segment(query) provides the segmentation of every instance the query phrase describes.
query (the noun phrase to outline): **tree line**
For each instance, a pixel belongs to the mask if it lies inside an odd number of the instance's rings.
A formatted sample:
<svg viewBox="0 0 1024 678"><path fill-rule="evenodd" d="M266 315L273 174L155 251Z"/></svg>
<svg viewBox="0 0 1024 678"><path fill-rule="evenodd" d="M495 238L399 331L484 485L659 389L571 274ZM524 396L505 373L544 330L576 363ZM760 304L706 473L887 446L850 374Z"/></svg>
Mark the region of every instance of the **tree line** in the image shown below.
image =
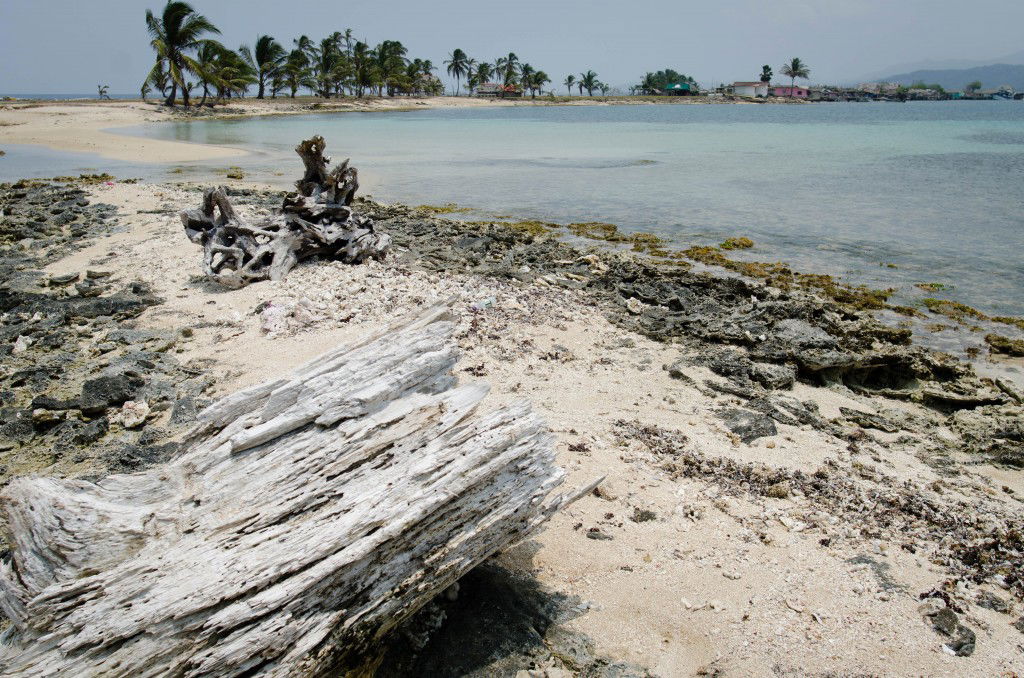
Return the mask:
<svg viewBox="0 0 1024 678"><path fill-rule="evenodd" d="M147 9L146 24L157 59L140 89L144 99L153 90L160 92L167 105L174 105L180 89L183 104L188 107L192 89L202 88L202 105L212 95L219 99L242 96L254 85L259 99L287 92L293 98L302 87L324 98L346 94L362 96L368 92L382 94L441 94L444 87L434 73L437 69L429 59L409 59L407 50L400 41L386 40L374 47L353 38L352 29L334 33L318 42L304 35L294 40L290 51L270 35L259 35L254 43L232 51L212 37L220 34L219 29L186 2L169 0L159 16Z"/></svg>

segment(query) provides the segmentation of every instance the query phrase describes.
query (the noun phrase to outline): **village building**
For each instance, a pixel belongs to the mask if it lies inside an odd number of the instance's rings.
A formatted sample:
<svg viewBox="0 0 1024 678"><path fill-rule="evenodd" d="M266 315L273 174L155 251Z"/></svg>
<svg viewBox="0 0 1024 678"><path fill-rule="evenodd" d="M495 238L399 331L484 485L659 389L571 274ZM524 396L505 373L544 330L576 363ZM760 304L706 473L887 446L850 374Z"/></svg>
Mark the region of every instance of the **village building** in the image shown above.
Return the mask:
<svg viewBox="0 0 1024 678"><path fill-rule="evenodd" d="M772 89L772 95L778 97L808 98L809 94L809 89L801 86L774 86Z"/></svg>
<svg viewBox="0 0 1024 678"><path fill-rule="evenodd" d="M697 85L683 82L685 83L671 83L665 86L662 91L665 95L686 96L695 95L699 93L699 89Z"/></svg>
<svg viewBox="0 0 1024 678"><path fill-rule="evenodd" d="M522 97L523 91L514 85L505 85L498 83L488 82L480 85L476 88L475 95L481 97L507 98Z"/></svg>
<svg viewBox="0 0 1024 678"><path fill-rule="evenodd" d="M734 82L731 86L732 94L739 96L760 97L768 97L769 85L763 82Z"/></svg>

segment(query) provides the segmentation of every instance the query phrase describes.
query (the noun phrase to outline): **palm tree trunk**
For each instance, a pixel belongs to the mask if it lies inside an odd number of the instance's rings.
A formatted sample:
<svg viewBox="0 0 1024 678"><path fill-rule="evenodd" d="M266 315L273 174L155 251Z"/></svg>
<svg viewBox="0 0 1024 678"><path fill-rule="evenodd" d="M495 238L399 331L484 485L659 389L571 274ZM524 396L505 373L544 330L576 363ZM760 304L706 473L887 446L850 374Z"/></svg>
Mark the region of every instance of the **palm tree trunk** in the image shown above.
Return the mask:
<svg viewBox="0 0 1024 678"><path fill-rule="evenodd" d="M204 80L203 87L203 95L200 103L200 107L204 106L208 95L208 85Z"/></svg>
<svg viewBox="0 0 1024 678"><path fill-rule="evenodd" d="M165 101L165 105L169 106L173 106L175 102L177 94L177 83L172 80L171 92Z"/></svg>
<svg viewBox="0 0 1024 678"><path fill-rule="evenodd" d="M258 99L264 99L265 89L265 76L261 73L259 77Z"/></svg>
<svg viewBox="0 0 1024 678"><path fill-rule="evenodd" d="M791 77L791 82L790 97L795 97L794 89L795 85L795 77L793 77L792 79Z"/></svg>

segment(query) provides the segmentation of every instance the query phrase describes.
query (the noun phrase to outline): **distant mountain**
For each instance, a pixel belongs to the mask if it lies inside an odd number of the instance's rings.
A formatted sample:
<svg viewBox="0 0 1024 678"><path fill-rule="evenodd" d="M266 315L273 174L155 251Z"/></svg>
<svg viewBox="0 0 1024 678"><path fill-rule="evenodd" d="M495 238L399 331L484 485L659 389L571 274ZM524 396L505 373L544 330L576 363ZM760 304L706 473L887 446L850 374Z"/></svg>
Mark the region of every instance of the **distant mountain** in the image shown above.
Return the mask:
<svg viewBox="0 0 1024 678"><path fill-rule="evenodd" d="M1024 64L1024 50L995 58L980 60L955 59L931 60L895 65L860 77L856 82L871 82L884 80L889 73L907 73L924 70L951 70L966 69L996 64L1008 64L1013 65Z"/></svg>
<svg viewBox="0 0 1024 678"><path fill-rule="evenodd" d="M948 90L962 90L969 82L980 81L983 85L983 89L993 89L1007 84L1018 91L1024 91L1024 65L1008 64L993 64L963 69L943 69L919 70L876 78L872 81L885 82L892 82L908 85L921 81L930 84L938 84Z"/></svg>

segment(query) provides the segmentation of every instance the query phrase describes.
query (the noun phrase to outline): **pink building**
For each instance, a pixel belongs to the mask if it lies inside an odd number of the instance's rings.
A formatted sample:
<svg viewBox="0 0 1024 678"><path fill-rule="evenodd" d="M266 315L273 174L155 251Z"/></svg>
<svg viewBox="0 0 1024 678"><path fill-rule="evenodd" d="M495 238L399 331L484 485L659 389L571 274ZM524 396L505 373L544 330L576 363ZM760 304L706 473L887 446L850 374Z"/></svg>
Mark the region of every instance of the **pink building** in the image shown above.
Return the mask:
<svg viewBox="0 0 1024 678"><path fill-rule="evenodd" d="M772 95L779 97L786 97L807 98L809 95L809 91L806 87L796 86L774 86L772 89Z"/></svg>

